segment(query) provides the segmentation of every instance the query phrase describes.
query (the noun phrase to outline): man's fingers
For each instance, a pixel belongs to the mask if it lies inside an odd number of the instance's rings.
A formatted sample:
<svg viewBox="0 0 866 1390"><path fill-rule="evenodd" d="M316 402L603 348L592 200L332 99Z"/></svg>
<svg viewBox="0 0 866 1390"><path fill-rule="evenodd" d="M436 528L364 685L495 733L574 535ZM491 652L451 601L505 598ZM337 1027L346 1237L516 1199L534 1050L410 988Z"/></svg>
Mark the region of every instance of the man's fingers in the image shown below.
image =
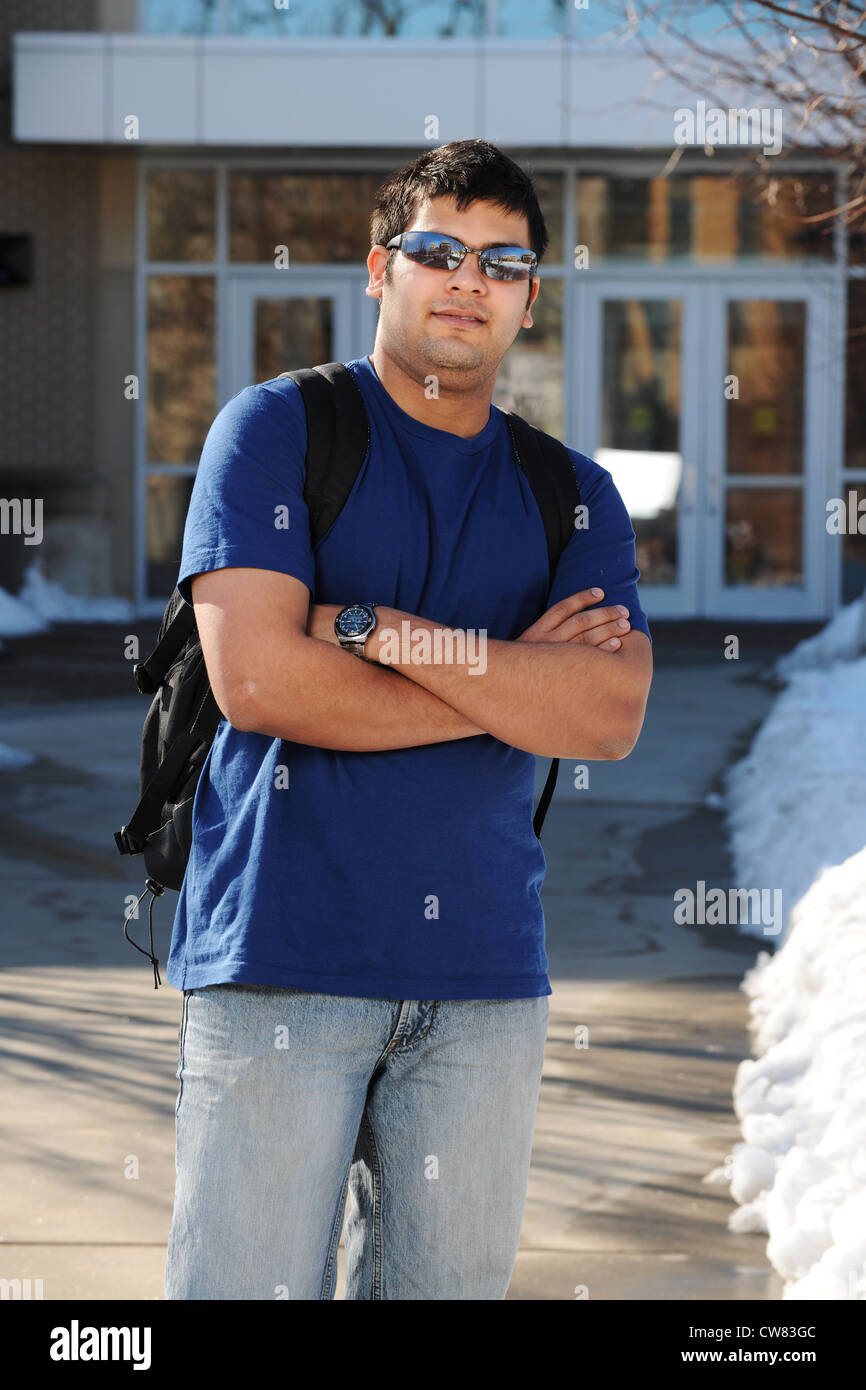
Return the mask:
<svg viewBox="0 0 866 1390"><path fill-rule="evenodd" d="M603 594L602 590L596 588L577 592L559 601L544 612L534 624L522 635L522 639L551 640L550 636L560 625L584 609L598 603ZM592 622L592 614L586 615ZM560 640L558 635L553 640Z"/></svg>
<svg viewBox="0 0 866 1390"><path fill-rule="evenodd" d="M517 641L558 642L577 641L615 652L621 645L621 637L631 630L627 609L622 605L597 606L602 593L601 589L593 588L568 596L550 607Z"/></svg>
<svg viewBox="0 0 866 1390"><path fill-rule="evenodd" d="M543 625L544 630L550 630L577 613L598 603L603 596L603 591L599 588L592 588L567 596L550 607L541 617L538 621L538 625Z"/></svg>
<svg viewBox="0 0 866 1390"><path fill-rule="evenodd" d="M523 640L546 642L563 642L576 640L598 645L608 638L623 634L629 630L628 610L621 606L608 606L602 608L576 613L562 621L555 627L545 629L538 623L523 635Z"/></svg>
<svg viewBox="0 0 866 1390"><path fill-rule="evenodd" d="M594 613L580 614L560 624L556 632L548 637L548 641L576 641L592 645L600 645L612 637L620 637L630 630L630 624L628 618L622 615L618 607L600 610L598 622L587 621L595 617Z"/></svg>

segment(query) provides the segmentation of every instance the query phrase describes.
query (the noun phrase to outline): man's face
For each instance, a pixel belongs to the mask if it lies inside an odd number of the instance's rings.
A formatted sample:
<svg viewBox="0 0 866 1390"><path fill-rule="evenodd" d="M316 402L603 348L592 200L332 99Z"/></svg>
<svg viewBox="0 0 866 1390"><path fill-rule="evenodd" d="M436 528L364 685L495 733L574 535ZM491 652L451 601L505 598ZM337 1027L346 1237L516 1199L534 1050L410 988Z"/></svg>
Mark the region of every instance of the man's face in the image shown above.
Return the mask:
<svg viewBox="0 0 866 1390"><path fill-rule="evenodd" d="M397 251L392 253L390 278L383 280L385 253L375 247L367 259L372 278L367 292L381 300L377 341L420 380L430 373L443 375L449 384L474 384L492 377L521 328L533 325L529 306L538 293L538 277L529 282L494 281L481 274L475 255L466 255L454 272L419 265ZM516 245L529 249L529 229L526 217L504 212L492 203L477 201L460 213L453 197L431 199L422 204L406 230L431 230L452 235L465 245L481 250L492 245Z"/></svg>

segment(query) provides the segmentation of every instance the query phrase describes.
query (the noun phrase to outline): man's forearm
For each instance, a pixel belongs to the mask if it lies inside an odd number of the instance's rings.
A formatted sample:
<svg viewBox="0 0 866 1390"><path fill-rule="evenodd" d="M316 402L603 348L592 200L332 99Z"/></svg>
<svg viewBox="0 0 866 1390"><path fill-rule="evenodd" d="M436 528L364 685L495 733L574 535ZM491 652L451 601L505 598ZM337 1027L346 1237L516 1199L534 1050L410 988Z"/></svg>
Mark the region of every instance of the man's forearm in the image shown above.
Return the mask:
<svg viewBox="0 0 866 1390"><path fill-rule="evenodd" d="M629 664L591 646L577 643L520 643L485 638L487 634L477 634L478 650L463 649L468 659L454 659L460 652L459 629L446 628L420 617L385 607L377 607L377 626L364 643L367 660L385 663L449 704L503 742L543 757L604 759L622 757L636 736L644 713L634 695L634 673Z"/></svg>
<svg viewBox="0 0 866 1390"><path fill-rule="evenodd" d="M484 734L484 730L439 697L395 671L361 660L328 641L309 636L290 645L280 636L269 644L253 682L249 681L244 712L237 727L302 744L344 751L378 751L438 743Z"/></svg>

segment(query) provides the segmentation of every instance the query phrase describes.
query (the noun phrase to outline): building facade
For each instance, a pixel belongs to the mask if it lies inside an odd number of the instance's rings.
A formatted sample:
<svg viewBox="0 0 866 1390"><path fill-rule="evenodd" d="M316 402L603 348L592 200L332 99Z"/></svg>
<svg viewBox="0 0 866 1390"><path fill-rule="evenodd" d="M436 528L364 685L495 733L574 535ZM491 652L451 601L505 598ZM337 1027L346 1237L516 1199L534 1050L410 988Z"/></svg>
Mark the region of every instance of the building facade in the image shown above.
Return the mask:
<svg viewBox="0 0 866 1390"><path fill-rule="evenodd" d="M603 15L563 4L436 0L389 4L246 0L83 0L12 4L4 9L12 98L0 160L5 279L0 288L3 418L0 494L45 497L45 569L75 592L129 595L142 613L160 612L176 577L185 512L204 436L219 407L243 386L298 366L357 357L372 349L377 304L364 294L370 206L378 181L430 145L476 135L493 141L533 171L551 236L532 330L523 330L502 365L495 398L611 469L635 525L643 602L651 618L821 619L864 591L866 578L866 241L825 214L848 199L850 169L821 150L754 162L739 149L676 144L673 113L697 109L701 92L666 78L647 99L652 64ZM30 554L19 548L0 577L11 588ZM844 498L845 525L832 525L827 506Z"/></svg>

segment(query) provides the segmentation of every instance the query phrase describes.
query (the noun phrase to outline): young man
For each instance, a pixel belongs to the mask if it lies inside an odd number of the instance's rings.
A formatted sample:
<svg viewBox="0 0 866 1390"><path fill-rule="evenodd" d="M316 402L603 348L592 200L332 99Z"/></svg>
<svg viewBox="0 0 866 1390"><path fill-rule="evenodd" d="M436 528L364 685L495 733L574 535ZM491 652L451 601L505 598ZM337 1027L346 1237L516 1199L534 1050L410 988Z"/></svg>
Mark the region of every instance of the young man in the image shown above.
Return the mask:
<svg viewBox="0 0 866 1390"><path fill-rule="evenodd" d="M534 754L571 760L623 758L635 746L651 680L651 642L637 593L633 527L608 472L572 450L589 525L573 531L551 588L542 516L512 451L504 415L490 403L499 364L521 327L529 328L547 234L530 178L492 145L472 139L429 150L382 185L373 217L367 293L381 302L373 355L349 363L370 415L371 445L348 503L313 554L303 493L306 424L299 389L284 377L244 389L221 409L205 443L187 519L178 585L194 609L221 722L196 794L194 844L178 906L167 977L184 994L179 1044L175 1205L165 1274L168 1299L332 1299L347 1189L354 1199L347 1232L347 1299L504 1299L517 1254L551 994L539 893L547 864L532 826ZM477 634L458 660L442 658L459 629Z"/></svg>

